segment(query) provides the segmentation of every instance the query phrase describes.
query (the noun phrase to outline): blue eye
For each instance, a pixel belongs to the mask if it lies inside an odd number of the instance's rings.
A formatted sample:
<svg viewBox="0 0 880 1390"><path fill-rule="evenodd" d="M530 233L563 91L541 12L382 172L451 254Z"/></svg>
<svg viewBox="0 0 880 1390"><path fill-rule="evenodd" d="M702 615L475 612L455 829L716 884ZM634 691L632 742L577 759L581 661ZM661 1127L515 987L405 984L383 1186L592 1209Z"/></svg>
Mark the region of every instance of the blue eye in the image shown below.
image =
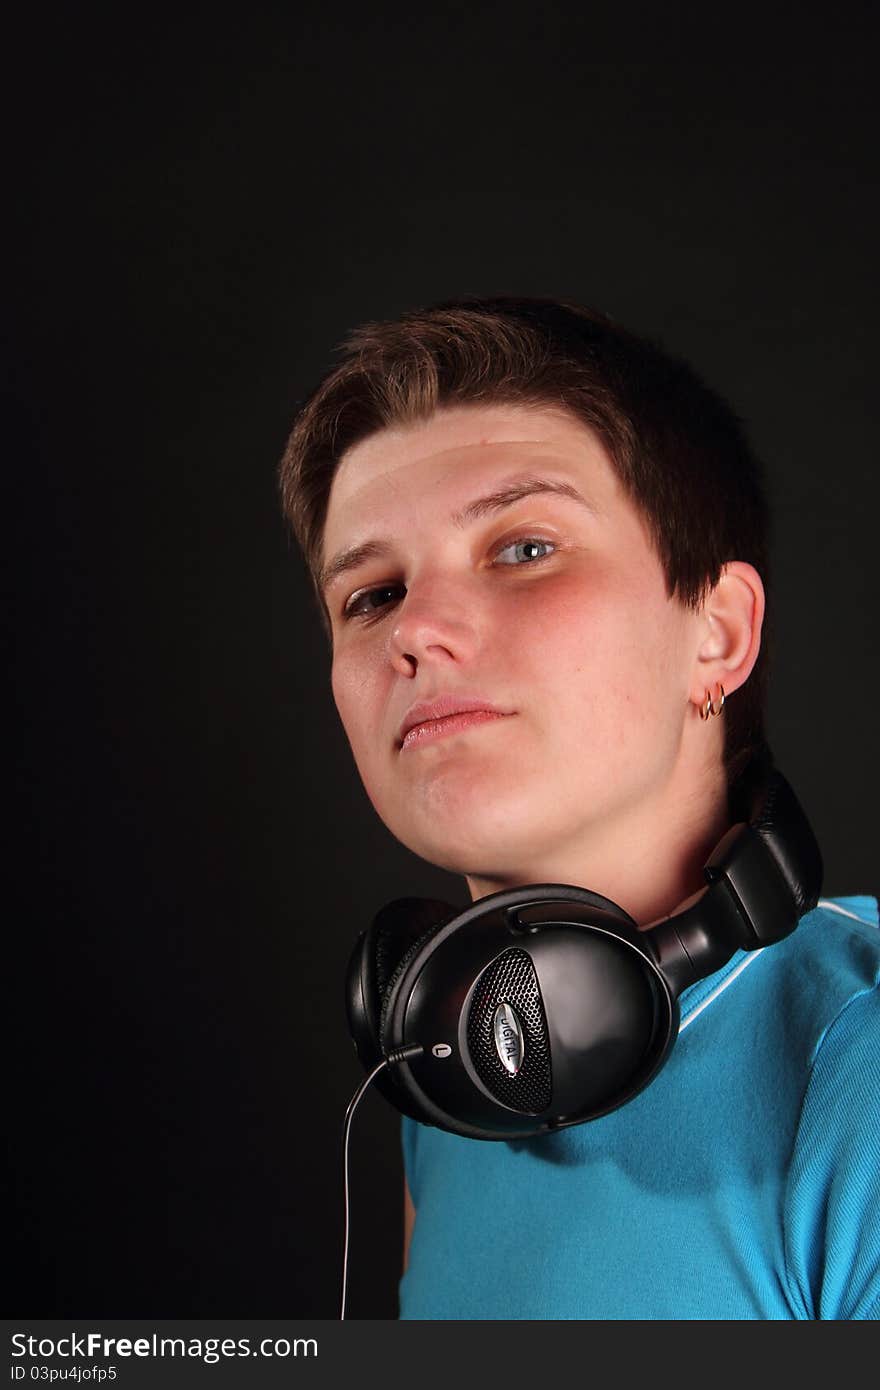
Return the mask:
<svg viewBox="0 0 880 1390"><path fill-rule="evenodd" d="M342 611L342 620L354 619L365 620L381 617L383 612L406 595L406 587L401 583L388 583L368 588L354 594L347 602ZM509 543L495 554L493 562L507 566L518 567L538 562L546 558L557 549L556 543L540 538L526 536ZM512 559L501 558L512 553Z"/></svg>
<svg viewBox="0 0 880 1390"><path fill-rule="evenodd" d="M525 537L510 543L495 555L495 561L504 564L517 564L528 563L543 559L556 548L553 543L539 538ZM504 560L500 558L509 552L513 552L516 558L512 560Z"/></svg>

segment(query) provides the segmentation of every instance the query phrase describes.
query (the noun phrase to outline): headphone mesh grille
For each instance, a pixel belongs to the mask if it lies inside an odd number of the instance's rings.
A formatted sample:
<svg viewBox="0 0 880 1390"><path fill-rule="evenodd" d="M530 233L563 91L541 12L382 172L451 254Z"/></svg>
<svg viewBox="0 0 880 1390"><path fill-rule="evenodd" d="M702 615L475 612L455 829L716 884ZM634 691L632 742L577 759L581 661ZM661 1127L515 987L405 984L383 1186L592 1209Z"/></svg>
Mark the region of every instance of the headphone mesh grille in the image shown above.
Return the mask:
<svg viewBox="0 0 880 1390"><path fill-rule="evenodd" d="M538 1114L548 1107L552 1094L551 1062L545 1015L538 982L530 955L519 949L510 949L498 956L483 972L474 988L467 1022L467 1039L472 1063L479 1077L490 1093L511 1109L530 1114ZM516 1074L510 1074L501 1062L495 1046L493 1022L496 1009L502 1003L510 1005L516 1013L523 1029L524 1051L522 1064Z"/></svg>

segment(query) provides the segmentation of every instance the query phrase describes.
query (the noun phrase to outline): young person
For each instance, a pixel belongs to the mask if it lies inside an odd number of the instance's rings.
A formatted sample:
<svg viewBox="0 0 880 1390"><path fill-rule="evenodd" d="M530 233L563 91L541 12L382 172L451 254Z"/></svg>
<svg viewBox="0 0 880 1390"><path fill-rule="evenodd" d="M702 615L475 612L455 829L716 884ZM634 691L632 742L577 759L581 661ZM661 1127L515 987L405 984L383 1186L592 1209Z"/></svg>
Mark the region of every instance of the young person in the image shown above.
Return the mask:
<svg viewBox="0 0 880 1390"><path fill-rule="evenodd" d="M756 768L773 765L763 723L768 675L768 517L761 468L733 411L684 363L591 310L559 301L502 298L444 303L354 332L335 366L299 410L280 469L283 506L305 553L332 645L332 691L367 793L386 826L417 855L464 877L473 900L525 884L571 884L604 895L646 929L692 901L705 887L703 865L726 831L745 816L743 797ZM880 938L874 897L823 899L780 944L734 957L681 995L681 1035L666 1067L633 1101L600 1118L533 1139L487 1143L404 1118L408 1259L401 1287L402 1318L861 1319L880 1315L880 1195L877 1180Z"/></svg>

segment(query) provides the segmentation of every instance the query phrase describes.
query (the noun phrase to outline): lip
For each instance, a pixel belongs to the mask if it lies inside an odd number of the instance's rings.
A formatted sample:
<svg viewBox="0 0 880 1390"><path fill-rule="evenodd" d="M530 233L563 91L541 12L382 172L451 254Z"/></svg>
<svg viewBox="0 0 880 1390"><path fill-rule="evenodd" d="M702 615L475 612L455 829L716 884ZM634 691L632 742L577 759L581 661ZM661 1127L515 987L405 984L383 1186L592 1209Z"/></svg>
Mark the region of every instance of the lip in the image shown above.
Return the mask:
<svg viewBox="0 0 880 1390"><path fill-rule="evenodd" d="M430 701L418 701L408 711L399 729L397 742L398 750L415 743L460 731L477 723L491 719L504 717L514 712L499 707L490 701L478 696L470 697L445 695Z"/></svg>

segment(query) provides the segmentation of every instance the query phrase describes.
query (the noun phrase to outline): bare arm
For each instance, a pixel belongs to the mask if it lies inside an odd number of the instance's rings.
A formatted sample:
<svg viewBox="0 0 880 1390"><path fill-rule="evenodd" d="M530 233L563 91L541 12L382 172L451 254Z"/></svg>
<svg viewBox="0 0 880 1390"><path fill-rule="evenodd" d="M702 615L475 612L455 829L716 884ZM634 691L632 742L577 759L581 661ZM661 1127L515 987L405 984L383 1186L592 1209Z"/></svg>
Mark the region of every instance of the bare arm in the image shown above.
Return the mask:
<svg viewBox="0 0 880 1390"><path fill-rule="evenodd" d="M404 1273L408 1267L409 1249L416 1213L407 1184L405 1179L404 1188L404 1236L403 1267Z"/></svg>

